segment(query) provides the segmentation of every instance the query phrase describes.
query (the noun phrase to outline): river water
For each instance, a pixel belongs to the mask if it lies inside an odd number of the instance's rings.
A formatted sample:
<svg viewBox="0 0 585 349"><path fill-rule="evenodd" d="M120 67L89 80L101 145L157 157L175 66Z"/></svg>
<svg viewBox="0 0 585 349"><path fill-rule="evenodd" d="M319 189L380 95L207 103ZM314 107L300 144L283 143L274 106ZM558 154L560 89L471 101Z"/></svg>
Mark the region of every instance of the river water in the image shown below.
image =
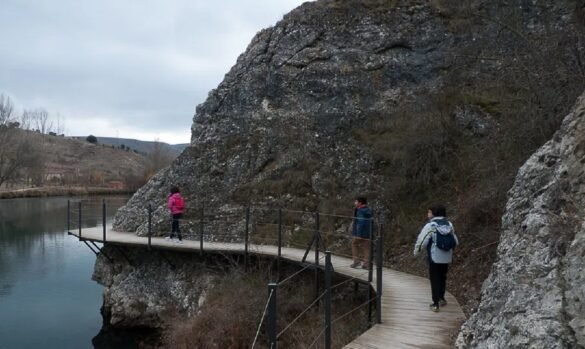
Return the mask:
<svg viewBox="0 0 585 349"><path fill-rule="evenodd" d="M95 348L91 341L100 331L102 324L100 309L102 302L102 286L91 280L95 259L94 253L76 238L66 234L67 226L67 198L24 198L0 200L0 349L68 349ZM107 221L110 222L116 210L127 201L128 197L107 197ZM90 214L96 215L95 222L101 221L97 216L101 207L102 198L84 198L83 206L95 208ZM99 346L109 347L103 343Z"/></svg>

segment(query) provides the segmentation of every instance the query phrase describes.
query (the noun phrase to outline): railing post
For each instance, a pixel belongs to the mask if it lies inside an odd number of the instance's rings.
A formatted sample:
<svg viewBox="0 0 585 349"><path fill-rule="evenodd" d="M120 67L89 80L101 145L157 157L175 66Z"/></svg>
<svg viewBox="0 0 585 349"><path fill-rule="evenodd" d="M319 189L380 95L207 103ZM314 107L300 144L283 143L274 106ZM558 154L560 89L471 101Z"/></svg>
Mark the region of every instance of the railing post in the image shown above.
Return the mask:
<svg viewBox="0 0 585 349"><path fill-rule="evenodd" d="M202 257L203 253L203 249L204 231L204 206L203 203L201 208L200 215L200 254Z"/></svg>
<svg viewBox="0 0 585 349"><path fill-rule="evenodd" d="M280 280L281 272L280 274L281 266L281 260L282 240L282 208L279 208L278 213L278 247L277 268L277 281L281 281Z"/></svg>
<svg viewBox="0 0 585 349"><path fill-rule="evenodd" d="M373 271L374 239L374 234L373 230L374 226L373 221L373 214L372 212L372 217L370 218L369 225L369 257L367 262L368 264L368 282L372 283L373 279Z"/></svg>
<svg viewBox="0 0 585 349"><path fill-rule="evenodd" d="M370 328L372 323L372 303L373 293L372 288L370 284L368 284L368 298L367 296L368 303L367 320L368 328Z"/></svg>
<svg viewBox="0 0 585 349"><path fill-rule="evenodd" d="M373 280L373 255L374 251L373 218L373 213L370 219L369 226L369 250L368 271L369 269L368 276L368 310L367 314L368 318L368 326L371 326L372 322L372 309L373 305L372 302L373 296L373 292L371 284Z"/></svg>
<svg viewBox="0 0 585 349"><path fill-rule="evenodd" d="M106 206L105 199L103 199L102 202L102 217L103 235L103 241L105 244L106 240Z"/></svg>
<svg viewBox="0 0 585 349"><path fill-rule="evenodd" d="M325 349L331 349L331 336L332 330L331 325L331 298L332 300L331 287L332 270L331 261L331 252L326 250L325 275L325 286L326 290L325 305Z"/></svg>
<svg viewBox="0 0 585 349"><path fill-rule="evenodd" d="M148 216L148 248L150 251L151 247L152 229L152 207L151 203L149 203L147 208Z"/></svg>
<svg viewBox="0 0 585 349"><path fill-rule="evenodd" d="M71 231L71 226L70 222L71 218L71 214L70 210L71 208L70 201L68 198L67 203L67 231L70 235Z"/></svg>
<svg viewBox="0 0 585 349"><path fill-rule="evenodd" d="M246 209L246 218L245 237L244 258L244 263L245 271L249 270L248 269L248 252L249 232L250 211L250 209L249 205Z"/></svg>
<svg viewBox="0 0 585 349"><path fill-rule="evenodd" d="M269 344L269 349L277 349L277 287L278 284L274 283L269 283L268 286L269 301L268 304L268 318L267 325Z"/></svg>
<svg viewBox="0 0 585 349"><path fill-rule="evenodd" d="M378 235L377 258L377 281L376 279L377 287L377 291L376 314L376 321L378 324L382 323L381 317L382 311L382 292L383 262L384 241L383 228L383 224L380 222Z"/></svg>
<svg viewBox="0 0 585 349"><path fill-rule="evenodd" d="M79 235L79 239L81 239L82 235L82 204L81 199L78 204L78 210L79 208L78 215L78 225Z"/></svg>
<svg viewBox="0 0 585 349"><path fill-rule="evenodd" d="M317 211L315 215L315 230L314 234L315 250L315 268L314 272L315 286L315 298L316 300L319 296L319 268L318 270L319 264L319 237L320 231L319 212ZM318 308L318 303L317 306Z"/></svg>

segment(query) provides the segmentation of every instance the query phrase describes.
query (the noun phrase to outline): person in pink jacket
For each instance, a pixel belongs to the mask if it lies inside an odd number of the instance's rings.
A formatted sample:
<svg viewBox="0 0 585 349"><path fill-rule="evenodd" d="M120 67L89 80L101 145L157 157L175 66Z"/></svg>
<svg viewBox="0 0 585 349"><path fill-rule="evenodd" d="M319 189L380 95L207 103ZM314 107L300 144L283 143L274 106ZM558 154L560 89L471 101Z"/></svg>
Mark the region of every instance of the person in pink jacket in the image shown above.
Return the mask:
<svg viewBox="0 0 585 349"><path fill-rule="evenodd" d="M177 234L178 238L177 243L182 243L182 237L179 225L179 221L182 217L185 205L184 200L180 193L178 186L172 186L167 200L170 213L172 217L171 234L165 239L173 242L175 233Z"/></svg>

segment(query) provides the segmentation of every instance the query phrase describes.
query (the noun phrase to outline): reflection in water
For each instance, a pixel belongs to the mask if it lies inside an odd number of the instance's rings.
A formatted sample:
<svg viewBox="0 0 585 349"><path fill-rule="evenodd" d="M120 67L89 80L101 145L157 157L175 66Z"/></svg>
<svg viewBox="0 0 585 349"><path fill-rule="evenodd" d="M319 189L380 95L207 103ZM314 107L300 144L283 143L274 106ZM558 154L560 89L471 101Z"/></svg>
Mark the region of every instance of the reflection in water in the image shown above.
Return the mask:
<svg viewBox="0 0 585 349"><path fill-rule="evenodd" d="M102 288L91 280L95 255L75 238L66 234L67 220L67 198L27 198L0 200L0 349L17 348L91 348L91 338L100 330L102 321L99 312L102 300L101 294ZM92 198L83 200L84 214L95 215L95 222L100 221L102 198ZM127 201L127 197L117 198L107 197L107 216L109 221L116 209Z"/></svg>
<svg viewBox="0 0 585 349"><path fill-rule="evenodd" d="M13 287L13 285L11 284L2 284L4 285L0 285L0 296L4 296L8 295Z"/></svg>

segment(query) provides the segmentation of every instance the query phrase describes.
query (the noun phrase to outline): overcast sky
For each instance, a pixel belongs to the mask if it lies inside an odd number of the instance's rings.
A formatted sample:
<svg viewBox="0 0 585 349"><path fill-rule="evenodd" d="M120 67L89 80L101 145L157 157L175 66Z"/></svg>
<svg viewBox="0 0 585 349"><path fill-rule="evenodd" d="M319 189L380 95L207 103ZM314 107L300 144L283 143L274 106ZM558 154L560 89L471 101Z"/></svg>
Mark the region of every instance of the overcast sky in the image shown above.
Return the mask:
<svg viewBox="0 0 585 349"><path fill-rule="evenodd" d="M66 135L77 136L92 135L139 139L150 141L157 139L169 143L187 143L190 139L190 129L196 106L204 101L209 91L217 86L257 32L276 23L288 12L307 0L13 0L0 0L0 92L10 97L18 110L44 108L54 117L60 114Z"/></svg>

